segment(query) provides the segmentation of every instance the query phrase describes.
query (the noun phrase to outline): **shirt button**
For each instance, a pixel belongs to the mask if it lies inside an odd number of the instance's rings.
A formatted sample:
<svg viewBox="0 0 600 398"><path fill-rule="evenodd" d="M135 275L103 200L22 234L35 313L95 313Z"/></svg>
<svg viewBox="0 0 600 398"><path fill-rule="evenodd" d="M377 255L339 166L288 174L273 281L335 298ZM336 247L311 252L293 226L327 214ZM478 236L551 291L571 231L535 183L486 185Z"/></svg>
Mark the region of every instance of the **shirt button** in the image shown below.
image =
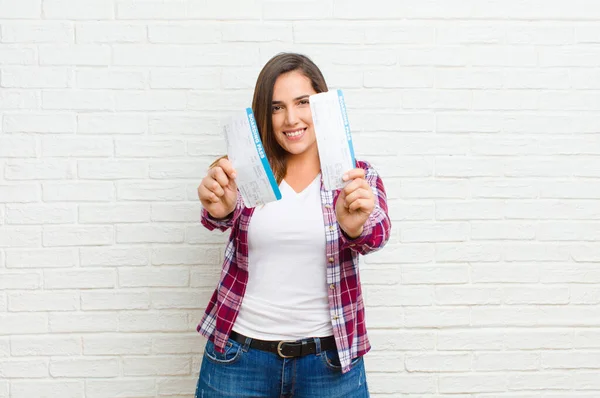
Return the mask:
<svg viewBox="0 0 600 398"><path fill-rule="evenodd" d="M333 207L332 206L328 204L327 205L326 203L325 208L329 209Z"/></svg>
<svg viewBox="0 0 600 398"><path fill-rule="evenodd" d="M335 231L335 228L332 224L330 227L329 225L329 230L333 231L334 229Z"/></svg>
<svg viewBox="0 0 600 398"><path fill-rule="evenodd" d="M333 257L329 257L328 259L329 263L333 263L334 262L334 258Z"/></svg>
<svg viewBox="0 0 600 398"><path fill-rule="evenodd" d="M334 320L338 320L339 318L337 315L333 317Z"/></svg>
<svg viewBox="0 0 600 398"><path fill-rule="evenodd" d="M333 290L335 289L335 284L330 284L330 289Z"/></svg>

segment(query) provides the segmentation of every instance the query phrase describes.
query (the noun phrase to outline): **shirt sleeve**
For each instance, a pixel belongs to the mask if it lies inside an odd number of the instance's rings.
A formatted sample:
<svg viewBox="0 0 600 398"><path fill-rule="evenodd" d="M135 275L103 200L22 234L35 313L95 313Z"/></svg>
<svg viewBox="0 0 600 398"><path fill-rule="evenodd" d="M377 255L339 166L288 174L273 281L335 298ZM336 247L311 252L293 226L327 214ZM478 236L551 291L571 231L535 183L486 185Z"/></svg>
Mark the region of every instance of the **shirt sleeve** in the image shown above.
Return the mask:
<svg viewBox="0 0 600 398"><path fill-rule="evenodd" d="M210 215L206 209L202 208L201 215L201 224L209 230L211 231L217 229L221 231L225 231L232 227L241 214L243 209L243 201L239 192L238 192L236 205L234 211L226 217L222 219L218 219L214 218Z"/></svg>
<svg viewBox="0 0 600 398"><path fill-rule="evenodd" d="M375 208L365 223L361 235L353 239L346 235L344 231L340 228L341 234L341 249L349 248L363 255L381 249L386 244L390 237L391 223L388 213L387 198L383 182L377 172L369 163L360 161L356 164L365 170L366 174L366 179L370 186L375 197Z"/></svg>

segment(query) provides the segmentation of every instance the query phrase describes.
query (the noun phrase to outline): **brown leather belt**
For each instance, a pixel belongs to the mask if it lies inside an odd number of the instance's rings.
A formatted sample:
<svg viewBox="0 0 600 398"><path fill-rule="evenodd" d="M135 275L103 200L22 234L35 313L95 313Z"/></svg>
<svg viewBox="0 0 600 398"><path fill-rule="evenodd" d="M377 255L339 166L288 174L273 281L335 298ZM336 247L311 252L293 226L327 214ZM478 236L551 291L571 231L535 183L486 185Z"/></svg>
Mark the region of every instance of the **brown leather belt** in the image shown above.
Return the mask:
<svg viewBox="0 0 600 398"><path fill-rule="evenodd" d="M288 358L299 357L311 354L316 354L316 344L313 337L297 341L267 341L255 339L251 339L250 347L260 350L274 353L278 355L282 358ZM336 349L336 345L334 336L329 336L327 337L319 338L321 347L321 351ZM247 337L233 331L230 333L230 338L239 343L245 344Z"/></svg>

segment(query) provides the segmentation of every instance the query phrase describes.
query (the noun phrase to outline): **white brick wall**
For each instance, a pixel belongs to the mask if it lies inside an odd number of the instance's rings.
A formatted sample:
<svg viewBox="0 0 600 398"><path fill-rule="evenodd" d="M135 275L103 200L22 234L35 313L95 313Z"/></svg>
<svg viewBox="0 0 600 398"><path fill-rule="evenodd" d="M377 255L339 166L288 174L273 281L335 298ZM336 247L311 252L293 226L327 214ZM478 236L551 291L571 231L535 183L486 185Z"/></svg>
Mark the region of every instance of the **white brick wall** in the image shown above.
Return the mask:
<svg viewBox="0 0 600 398"><path fill-rule="evenodd" d="M225 150L220 128L229 111L249 105L256 76L265 61L281 50L308 53L322 69L331 87L345 89L358 157L371 161L385 178L394 230L386 249L363 259L362 274L373 351L365 359L373 397L450 397L459 398L600 397L600 389L600 31L600 3L594 0L352 0L298 1L0 0L0 398L192 397L205 342L194 330L218 278L226 234L210 233L200 226L196 187L210 162Z"/></svg>

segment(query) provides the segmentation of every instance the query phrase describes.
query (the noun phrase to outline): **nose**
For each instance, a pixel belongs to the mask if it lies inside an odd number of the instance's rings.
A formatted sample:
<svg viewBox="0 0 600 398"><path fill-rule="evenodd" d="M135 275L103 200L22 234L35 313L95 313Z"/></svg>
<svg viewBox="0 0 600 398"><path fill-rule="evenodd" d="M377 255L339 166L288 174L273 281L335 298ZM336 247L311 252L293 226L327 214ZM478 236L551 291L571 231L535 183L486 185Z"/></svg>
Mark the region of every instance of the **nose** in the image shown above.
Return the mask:
<svg viewBox="0 0 600 398"><path fill-rule="evenodd" d="M293 126L298 123L298 116L295 110L290 108L290 109L287 110L286 117L286 122L289 126Z"/></svg>

